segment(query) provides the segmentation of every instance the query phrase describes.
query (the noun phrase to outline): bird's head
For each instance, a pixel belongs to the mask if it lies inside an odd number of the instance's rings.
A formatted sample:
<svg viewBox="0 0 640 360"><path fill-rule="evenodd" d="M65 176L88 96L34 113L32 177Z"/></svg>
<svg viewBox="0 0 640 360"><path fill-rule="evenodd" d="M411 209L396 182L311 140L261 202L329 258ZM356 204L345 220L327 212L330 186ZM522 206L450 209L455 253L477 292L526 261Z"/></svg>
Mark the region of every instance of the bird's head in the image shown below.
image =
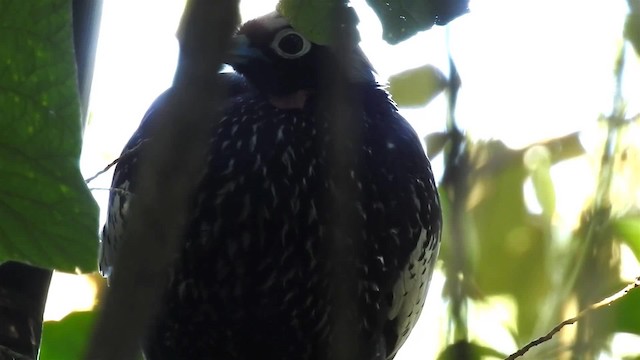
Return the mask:
<svg viewBox="0 0 640 360"><path fill-rule="evenodd" d="M232 48L226 62L247 79L256 89L272 98L288 99L294 103L301 98L303 103L307 94L314 93L319 87L324 69L331 68L331 61L335 62L335 56L331 47L313 43L291 26L285 18L276 12L273 12L243 24L233 38ZM375 82L370 64L356 43L354 44L351 54L349 74L346 74L351 82ZM283 107L299 107L286 105Z"/></svg>

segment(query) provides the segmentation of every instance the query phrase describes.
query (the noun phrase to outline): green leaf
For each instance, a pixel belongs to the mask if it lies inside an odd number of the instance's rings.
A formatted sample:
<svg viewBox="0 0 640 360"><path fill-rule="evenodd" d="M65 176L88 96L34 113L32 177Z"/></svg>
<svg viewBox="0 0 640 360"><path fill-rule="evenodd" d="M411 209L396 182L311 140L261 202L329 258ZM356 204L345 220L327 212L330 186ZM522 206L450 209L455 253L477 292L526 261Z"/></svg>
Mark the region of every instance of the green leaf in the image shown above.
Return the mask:
<svg viewBox="0 0 640 360"><path fill-rule="evenodd" d="M640 217L626 217L628 218L623 218L612 220L612 223L614 234L618 236L624 243L628 245L633 252L636 258L640 260Z"/></svg>
<svg viewBox="0 0 640 360"><path fill-rule="evenodd" d="M395 102L401 107L413 107L422 106L428 104L432 99L443 91L447 85L447 80L440 70L431 65L427 65L418 68L410 69L394 75L389 78L389 90Z"/></svg>
<svg viewBox="0 0 640 360"><path fill-rule="evenodd" d="M81 359L90 336L96 315L95 311L87 311L85 312L74 312L68 315L60 321L49 321L44 323L42 339L39 360L60 360Z"/></svg>
<svg viewBox="0 0 640 360"><path fill-rule="evenodd" d="M0 195L0 262L14 260L68 272L79 271L92 271L96 268L98 208L81 176L78 166L81 145L82 127L80 117L71 23L71 5L69 0L47 0L35 1L3 0L0 15L0 61L3 70L0 74Z"/></svg>
<svg viewBox="0 0 640 360"><path fill-rule="evenodd" d="M345 5L345 0L280 0L277 6L277 11L289 20L291 26L304 35L309 41L322 45L329 45L332 41L332 33L333 19L337 10Z"/></svg>
<svg viewBox="0 0 640 360"><path fill-rule="evenodd" d="M419 31L430 29L434 25L445 25L450 21L468 11L468 0L367 0L367 2L374 10L382 23L384 40L391 44L395 44L407 39L414 35Z"/></svg>

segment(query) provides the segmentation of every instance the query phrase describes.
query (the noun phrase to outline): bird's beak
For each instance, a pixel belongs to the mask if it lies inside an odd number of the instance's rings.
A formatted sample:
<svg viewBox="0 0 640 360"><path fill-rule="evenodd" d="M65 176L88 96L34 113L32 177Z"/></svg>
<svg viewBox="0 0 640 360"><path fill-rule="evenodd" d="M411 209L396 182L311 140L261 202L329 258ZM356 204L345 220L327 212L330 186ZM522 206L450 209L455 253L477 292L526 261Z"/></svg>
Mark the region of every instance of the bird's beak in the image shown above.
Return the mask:
<svg viewBox="0 0 640 360"><path fill-rule="evenodd" d="M267 61L267 58L256 48L252 47L248 39L245 35L236 35L232 37L231 48L224 60L225 63L233 67L237 65L245 65L253 60L260 60Z"/></svg>

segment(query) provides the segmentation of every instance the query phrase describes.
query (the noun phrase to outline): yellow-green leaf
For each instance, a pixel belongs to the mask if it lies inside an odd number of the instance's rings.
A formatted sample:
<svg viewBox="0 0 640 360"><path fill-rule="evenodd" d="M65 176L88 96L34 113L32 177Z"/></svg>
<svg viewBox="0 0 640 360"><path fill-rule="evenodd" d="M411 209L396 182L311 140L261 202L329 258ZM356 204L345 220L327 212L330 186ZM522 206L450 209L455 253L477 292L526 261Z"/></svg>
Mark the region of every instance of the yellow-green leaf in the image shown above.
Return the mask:
<svg viewBox="0 0 640 360"><path fill-rule="evenodd" d="M431 159L438 155L444 148L449 140L449 134L445 132L438 132L434 133L430 133L425 137L425 141L427 149L427 156Z"/></svg>
<svg viewBox="0 0 640 360"><path fill-rule="evenodd" d="M551 164L551 152L544 146L539 145L529 148L524 155L524 163L530 174L537 199L543 209L543 213L547 219L551 218L555 211L556 196L553 181L550 174Z"/></svg>
<svg viewBox="0 0 640 360"><path fill-rule="evenodd" d="M389 82L389 90L395 102L401 107L415 107L425 105L445 89L447 82L445 77L440 70L430 64L420 67L404 71L390 77Z"/></svg>

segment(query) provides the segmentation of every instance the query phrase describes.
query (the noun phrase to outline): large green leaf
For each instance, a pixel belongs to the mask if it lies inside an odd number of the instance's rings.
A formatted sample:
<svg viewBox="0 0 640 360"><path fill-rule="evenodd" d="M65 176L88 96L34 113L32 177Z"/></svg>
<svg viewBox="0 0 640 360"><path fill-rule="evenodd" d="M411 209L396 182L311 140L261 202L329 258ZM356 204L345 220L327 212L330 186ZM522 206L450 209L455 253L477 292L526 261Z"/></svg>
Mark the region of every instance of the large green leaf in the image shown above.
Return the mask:
<svg viewBox="0 0 640 360"><path fill-rule="evenodd" d="M98 208L81 176L78 166L82 135L71 27L71 5L69 0L42 0L36 1L0 0L0 136L0 261L15 260L68 272L94 270L96 266Z"/></svg>
<svg viewBox="0 0 640 360"><path fill-rule="evenodd" d="M388 43L395 44L407 39L414 35L419 31L430 29L434 25L445 25L450 21L468 11L468 0L366 0L376 13L381 21L383 28L383 37Z"/></svg>
<svg viewBox="0 0 640 360"><path fill-rule="evenodd" d="M92 311L75 312L68 315L60 321L53 321L45 322L43 328L43 334L39 359L42 360L62 360L81 359L95 320L96 313Z"/></svg>
<svg viewBox="0 0 640 360"><path fill-rule="evenodd" d="M386 41L392 44L405 40L414 35L419 31L430 29L434 25L443 25L468 11L468 0L367 0L368 4L372 7L381 21L383 28L383 36ZM277 7L279 13L288 18L293 27L302 33L312 42L325 45L331 43L332 30L335 20L335 10L345 4L348 0L280 0Z"/></svg>

